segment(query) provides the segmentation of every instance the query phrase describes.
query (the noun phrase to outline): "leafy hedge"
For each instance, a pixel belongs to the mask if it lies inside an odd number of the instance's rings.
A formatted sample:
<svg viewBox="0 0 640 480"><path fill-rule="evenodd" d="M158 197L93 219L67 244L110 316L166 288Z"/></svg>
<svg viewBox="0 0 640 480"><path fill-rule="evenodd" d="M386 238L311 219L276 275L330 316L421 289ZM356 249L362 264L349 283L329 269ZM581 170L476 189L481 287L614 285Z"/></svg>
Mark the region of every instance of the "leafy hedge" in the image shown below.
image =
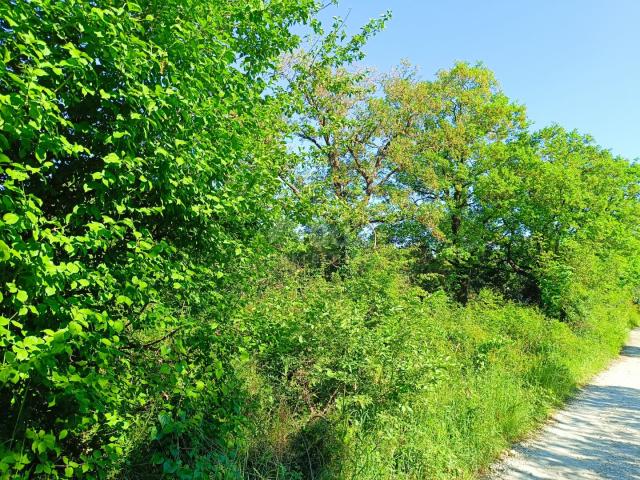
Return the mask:
<svg viewBox="0 0 640 480"><path fill-rule="evenodd" d="M260 231L273 210L268 206L277 186L275 175L281 146L265 147L279 105L263 94L277 56L296 44L290 25L306 21L314 5L310 0L238 1L87 1L9 0L0 4L0 355L0 477L104 477L142 444L153 453L138 470L191 477L208 469L206 457L199 449L219 443L222 432L235 428L233 396L225 394L224 341L217 336L215 322L229 300L222 295L259 245ZM201 435L186 435L195 429L202 429Z"/></svg>

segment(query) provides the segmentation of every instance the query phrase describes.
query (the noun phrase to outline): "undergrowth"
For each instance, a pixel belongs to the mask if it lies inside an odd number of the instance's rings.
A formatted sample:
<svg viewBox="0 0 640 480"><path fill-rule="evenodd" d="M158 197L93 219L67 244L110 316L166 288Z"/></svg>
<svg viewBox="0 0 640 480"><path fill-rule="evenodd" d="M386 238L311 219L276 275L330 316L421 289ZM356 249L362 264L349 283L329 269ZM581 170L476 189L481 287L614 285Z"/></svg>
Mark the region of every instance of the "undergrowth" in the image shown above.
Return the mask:
<svg viewBox="0 0 640 480"><path fill-rule="evenodd" d="M587 316L566 323L546 316L536 307L513 303L486 289L462 307L440 292L429 294L412 284L403 259L374 252L357 258L332 276L302 271L288 265L271 277L279 279L260 289L233 326L242 330L249 353L236 366L250 399L247 403L248 424L236 474L245 478L332 479L469 479L485 468L507 446L530 431L583 382L606 365L623 344L629 326L639 323L638 309L619 292L593 292L602 298Z"/></svg>

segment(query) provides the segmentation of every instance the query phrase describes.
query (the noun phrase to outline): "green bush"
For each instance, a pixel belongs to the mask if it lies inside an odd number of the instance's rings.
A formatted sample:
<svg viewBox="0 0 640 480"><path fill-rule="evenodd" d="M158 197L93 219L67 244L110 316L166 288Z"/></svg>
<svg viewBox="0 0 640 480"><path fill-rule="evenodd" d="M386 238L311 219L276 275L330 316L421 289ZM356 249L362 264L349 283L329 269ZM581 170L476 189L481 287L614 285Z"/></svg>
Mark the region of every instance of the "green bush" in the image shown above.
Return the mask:
<svg viewBox="0 0 640 480"><path fill-rule="evenodd" d="M274 478L286 472L290 478L408 478L471 478L512 442L526 433L591 375L603 367L622 345L629 326L638 322L640 315L625 293L593 300L599 307L591 309L578 328L544 315L539 309L503 300L500 296L486 289L464 307L452 301L443 293L430 294L410 284L408 257L391 248L358 255L330 278L287 266L271 271L272 284L258 293L235 322L244 331L251 356L236 364L253 404L248 414L254 423L247 429L243 472L248 478Z"/></svg>
<svg viewBox="0 0 640 480"><path fill-rule="evenodd" d="M309 0L247 1L85 1L7 0L0 5L0 351L0 477L5 478L32 476L102 478L126 465L134 471L189 478L205 475L208 459L223 447L224 434L237 428L236 402L225 365L229 343L218 335L216 324L235 297L231 289L261 243L261 233L273 210L269 205L278 185L275 173L284 147L271 135L280 111L275 99L264 94L278 55L296 45L289 26L307 19L314 4Z"/></svg>

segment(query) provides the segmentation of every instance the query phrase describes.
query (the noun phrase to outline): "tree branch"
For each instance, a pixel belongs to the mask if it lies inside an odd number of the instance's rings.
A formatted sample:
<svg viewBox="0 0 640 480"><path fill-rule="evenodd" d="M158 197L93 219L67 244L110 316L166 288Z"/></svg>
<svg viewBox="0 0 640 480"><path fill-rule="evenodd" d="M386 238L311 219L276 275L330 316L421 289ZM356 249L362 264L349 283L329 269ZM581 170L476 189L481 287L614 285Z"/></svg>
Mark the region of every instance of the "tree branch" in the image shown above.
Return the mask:
<svg viewBox="0 0 640 480"><path fill-rule="evenodd" d="M323 146L319 143L317 139L308 135L300 133L297 134L297 136L314 144L319 150L323 150Z"/></svg>
<svg viewBox="0 0 640 480"><path fill-rule="evenodd" d="M302 195L299 189L293 184L284 178L282 176L278 175L278 179L292 191L292 192L297 198L302 199Z"/></svg>

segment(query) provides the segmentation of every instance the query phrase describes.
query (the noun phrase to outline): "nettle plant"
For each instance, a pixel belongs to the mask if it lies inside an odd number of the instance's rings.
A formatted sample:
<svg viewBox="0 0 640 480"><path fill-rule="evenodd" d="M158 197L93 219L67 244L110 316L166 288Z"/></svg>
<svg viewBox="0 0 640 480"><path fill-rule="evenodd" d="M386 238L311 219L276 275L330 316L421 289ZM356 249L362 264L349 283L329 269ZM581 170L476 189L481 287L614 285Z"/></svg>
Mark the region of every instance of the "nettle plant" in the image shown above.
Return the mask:
<svg viewBox="0 0 640 480"><path fill-rule="evenodd" d="M264 93L277 57L297 44L290 26L307 20L316 5L310 0L237 1L170 0L141 2L70 0L65 2L9 0L0 4L0 359L0 477L7 478L35 475L99 478L127 463L135 449L149 451L150 464L139 468L190 477L209 468L199 459L199 436L185 434L195 429L214 444L236 423L217 421L235 406L225 383L224 336L214 322L231 300L222 293L237 280L243 263L256 252L260 234L273 209L268 205L279 182L274 174L281 149L270 130L280 111L277 103ZM211 407L206 419L199 411Z"/></svg>

